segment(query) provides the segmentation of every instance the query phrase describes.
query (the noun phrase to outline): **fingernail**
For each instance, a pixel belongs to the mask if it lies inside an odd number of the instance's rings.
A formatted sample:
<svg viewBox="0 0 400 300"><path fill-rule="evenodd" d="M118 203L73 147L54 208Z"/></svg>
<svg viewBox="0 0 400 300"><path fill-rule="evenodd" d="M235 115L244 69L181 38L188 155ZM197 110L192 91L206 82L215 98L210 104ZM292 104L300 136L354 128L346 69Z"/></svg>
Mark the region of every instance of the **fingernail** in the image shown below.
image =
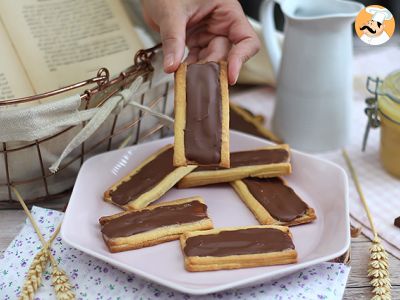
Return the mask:
<svg viewBox="0 0 400 300"><path fill-rule="evenodd" d="M237 75L233 81L233 82L230 83L231 86L235 85L237 83L238 77L240 75Z"/></svg>
<svg viewBox="0 0 400 300"><path fill-rule="evenodd" d="M174 55L172 54L166 54L164 61L164 68L167 69L171 68L172 65L173 67L174 61Z"/></svg>
<svg viewBox="0 0 400 300"><path fill-rule="evenodd" d="M234 86L237 82L239 75L237 75L233 83Z"/></svg>

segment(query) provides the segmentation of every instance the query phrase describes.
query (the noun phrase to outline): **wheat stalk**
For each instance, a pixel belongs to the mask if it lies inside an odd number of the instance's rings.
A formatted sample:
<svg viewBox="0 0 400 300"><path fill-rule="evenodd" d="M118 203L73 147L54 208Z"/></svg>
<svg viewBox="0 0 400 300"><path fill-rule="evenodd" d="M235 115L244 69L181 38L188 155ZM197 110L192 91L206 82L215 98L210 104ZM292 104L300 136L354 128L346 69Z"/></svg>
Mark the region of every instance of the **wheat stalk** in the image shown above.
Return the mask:
<svg viewBox="0 0 400 300"><path fill-rule="evenodd" d="M38 289L41 283L42 275L48 263L50 256L48 250L55 238L58 234L60 230L61 224L60 223L47 243L46 246L41 249L35 256L33 260L27 273L27 275L20 295L20 299L23 300L33 299L34 295Z"/></svg>
<svg viewBox="0 0 400 300"><path fill-rule="evenodd" d="M374 295L373 300L391 300L391 284L388 269L388 256L384 248L381 244L379 239L375 238L373 241L373 244L370 248L370 259L368 271L368 275L371 279L370 283L373 287L373 291Z"/></svg>
<svg viewBox="0 0 400 300"><path fill-rule="evenodd" d="M35 256L33 260L27 273L25 281L20 295L20 299L23 300L33 299L33 298L41 283L42 275L46 268L50 257L48 249L60 231L61 223L60 223L47 243L46 246L41 249Z"/></svg>
<svg viewBox="0 0 400 300"><path fill-rule="evenodd" d="M59 268L57 263L53 256L48 249L55 238L58 234L61 226L61 221L60 223L47 244L44 239L42 234L37 224L26 205L22 197L18 191L13 185L11 187L21 205L22 206L42 244L43 248L37 255L38 256L40 252L47 253L47 259L43 267L40 264L40 269L36 263L35 270L41 270L41 272L36 272L34 281L28 276L24 286L27 285L27 297L23 298L24 294L24 287L21 295L21 299L33 299L34 295L38 288L40 284L42 274L47 264L47 261L50 260L53 268L52 274L52 278L53 284L56 294L57 299L62 300L70 300L75 299L75 295L72 291L72 287L69 281L69 279L65 272L60 269Z"/></svg>
<svg viewBox="0 0 400 300"><path fill-rule="evenodd" d="M370 279L370 283L373 288L372 292L373 294L372 300L391 300L391 288L390 277L388 267L389 267L388 260L388 255L381 243L373 221L372 215L370 211L365 197L362 190L355 170L352 164L349 156L346 150L343 148L342 154L347 164L356 187L357 191L365 209L374 237L372 241L372 244L369 250L370 254L370 258L368 266L368 276Z"/></svg>
<svg viewBox="0 0 400 300"><path fill-rule="evenodd" d="M47 248L42 248L35 256L31 265L27 273L26 279L21 291L20 298L22 300L32 300L35 294L41 283L42 275L47 265L49 257L49 253Z"/></svg>
<svg viewBox="0 0 400 300"><path fill-rule="evenodd" d="M56 265L54 267L53 265L52 276L52 283L56 293L56 298L59 300L70 300L75 299L75 295L72 291L72 287L67 276L64 271L60 270Z"/></svg>

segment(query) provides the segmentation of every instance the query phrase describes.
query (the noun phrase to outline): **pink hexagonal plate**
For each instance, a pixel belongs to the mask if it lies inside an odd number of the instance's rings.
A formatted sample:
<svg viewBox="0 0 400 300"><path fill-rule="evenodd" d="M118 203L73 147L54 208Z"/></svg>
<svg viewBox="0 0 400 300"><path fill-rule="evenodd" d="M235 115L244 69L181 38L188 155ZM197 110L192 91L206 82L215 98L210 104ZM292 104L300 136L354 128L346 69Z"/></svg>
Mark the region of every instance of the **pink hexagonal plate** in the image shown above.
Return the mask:
<svg viewBox="0 0 400 300"><path fill-rule="evenodd" d="M293 150L292 155L293 174L286 177L289 184L308 204L316 209L317 219L314 223L293 227L292 232L299 259L296 264L222 271L190 273L184 269L182 255L178 240L151 247L119 253L110 253L102 239L98 219L102 216L120 212L119 208L101 200L104 190L125 175L150 154L166 144L173 143L173 138L163 139L102 154L91 158L84 163L77 178L65 216L61 231L62 239L70 245L121 269L182 292L199 295L273 280L312 265L338 257L348 249L350 244L348 201L348 183L346 174L342 168L330 162ZM216 227L259 224L228 184L211 186L179 190L174 188L165 195L159 201L171 200L200 194L207 202L209 214ZM230 142L232 151L251 149L272 144L264 140L237 132L231 132Z"/></svg>

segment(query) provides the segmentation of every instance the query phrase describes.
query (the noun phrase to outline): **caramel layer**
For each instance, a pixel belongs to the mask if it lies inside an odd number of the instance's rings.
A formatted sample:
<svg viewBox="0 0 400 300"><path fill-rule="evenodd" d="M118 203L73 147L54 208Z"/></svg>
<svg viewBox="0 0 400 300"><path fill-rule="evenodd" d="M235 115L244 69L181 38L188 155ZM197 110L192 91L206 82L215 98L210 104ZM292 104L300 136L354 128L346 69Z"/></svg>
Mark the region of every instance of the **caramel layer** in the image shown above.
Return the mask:
<svg viewBox="0 0 400 300"><path fill-rule="evenodd" d="M233 255L258 254L262 253L277 252L295 248L291 238L288 234L277 229L271 228L250 228L233 231L222 231L218 234L202 235L191 237L186 240L186 244L184 248L184 252L186 256L215 256L217 257Z"/></svg>
<svg viewBox="0 0 400 300"><path fill-rule="evenodd" d="M112 201L120 205L124 205L152 189L156 185L175 169L173 165L173 148L169 148L147 164L141 168L139 172L131 177L129 180L120 184L115 191L111 191L110 193Z"/></svg>
<svg viewBox="0 0 400 300"><path fill-rule="evenodd" d="M287 162L289 157L289 152L284 149L263 149L261 150L254 150L246 151L234 152L230 154L230 168L234 168L244 166L260 165ZM192 172L215 170L220 170L224 168L212 166L200 166Z"/></svg>
<svg viewBox="0 0 400 300"><path fill-rule="evenodd" d="M273 178L249 178L243 179L243 181L253 196L269 213L276 220L284 222L288 222L304 215L308 208L307 204L302 201L292 188L284 184L283 180L277 177Z"/></svg>
<svg viewBox="0 0 400 300"><path fill-rule="evenodd" d="M186 79L186 123L184 133L185 156L188 160L207 165L213 164L218 165L221 159L221 153L222 115L222 100L219 77L220 68L218 63L212 62L202 64L192 64L187 66Z"/></svg>
<svg viewBox="0 0 400 300"><path fill-rule="evenodd" d="M133 211L111 220L103 225L101 230L103 234L110 238L126 237L140 233L145 232L165 226L195 222L205 218L207 218L207 206L199 201L192 201L192 202L176 205L161 206L151 210Z"/></svg>

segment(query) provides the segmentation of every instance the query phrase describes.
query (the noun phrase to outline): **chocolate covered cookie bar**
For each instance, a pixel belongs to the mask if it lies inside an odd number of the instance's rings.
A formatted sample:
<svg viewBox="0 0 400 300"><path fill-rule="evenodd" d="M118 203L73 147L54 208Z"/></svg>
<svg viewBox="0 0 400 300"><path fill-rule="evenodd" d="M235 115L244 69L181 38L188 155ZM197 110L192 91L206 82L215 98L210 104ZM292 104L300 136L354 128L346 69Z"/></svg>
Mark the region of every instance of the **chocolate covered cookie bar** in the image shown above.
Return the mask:
<svg viewBox="0 0 400 300"><path fill-rule="evenodd" d="M235 227L189 232L182 234L180 238L181 246L184 256L184 262L186 270L191 271L208 271L226 269L234 269L284 264L295 263L297 260L297 253L294 246L291 233L287 227L272 225L260 225L258 226Z"/></svg>
<svg viewBox="0 0 400 300"><path fill-rule="evenodd" d="M282 145L270 146L253 150L234 152L231 153L230 160L231 167L227 169L216 167L210 167L200 166L180 180L178 184L178 188L185 188L232 181L248 177L271 177L287 175L291 173L290 155L289 146L285 144Z"/></svg>
<svg viewBox="0 0 400 300"><path fill-rule="evenodd" d="M229 167L229 106L227 72L227 62L208 62L206 63L190 64L182 63L175 74L175 114L174 133L175 137L174 148L174 166L199 165Z"/></svg>
<svg viewBox="0 0 400 300"><path fill-rule="evenodd" d="M273 178L248 178L234 181L231 184L244 203L245 203L261 224L272 224L289 226L312 222L316 219L316 215L314 209L310 207L296 194L292 188L288 186L282 178L277 177Z"/></svg>
<svg viewBox="0 0 400 300"><path fill-rule="evenodd" d="M269 140L278 143L282 143L282 140L280 139L273 133L262 125L264 121L262 116L255 116L249 111L237 105L230 103L230 129L233 129L242 132Z"/></svg>
<svg viewBox="0 0 400 300"><path fill-rule="evenodd" d="M103 238L111 252L117 252L141 248L154 245L173 240L178 239L180 234L189 231L208 229L213 227L212 222L207 215L207 207L201 197L192 197L150 206L140 210L128 211L113 215L100 218L99 222L101 226L101 230Z"/></svg>
<svg viewBox="0 0 400 300"><path fill-rule="evenodd" d="M130 172L130 173L108 189L104 194L104 200L114 204L124 209L140 209L157 200L187 174L197 167L195 166L189 166L177 167L173 166L173 145L167 145L149 157L140 165Z"/></svg>

